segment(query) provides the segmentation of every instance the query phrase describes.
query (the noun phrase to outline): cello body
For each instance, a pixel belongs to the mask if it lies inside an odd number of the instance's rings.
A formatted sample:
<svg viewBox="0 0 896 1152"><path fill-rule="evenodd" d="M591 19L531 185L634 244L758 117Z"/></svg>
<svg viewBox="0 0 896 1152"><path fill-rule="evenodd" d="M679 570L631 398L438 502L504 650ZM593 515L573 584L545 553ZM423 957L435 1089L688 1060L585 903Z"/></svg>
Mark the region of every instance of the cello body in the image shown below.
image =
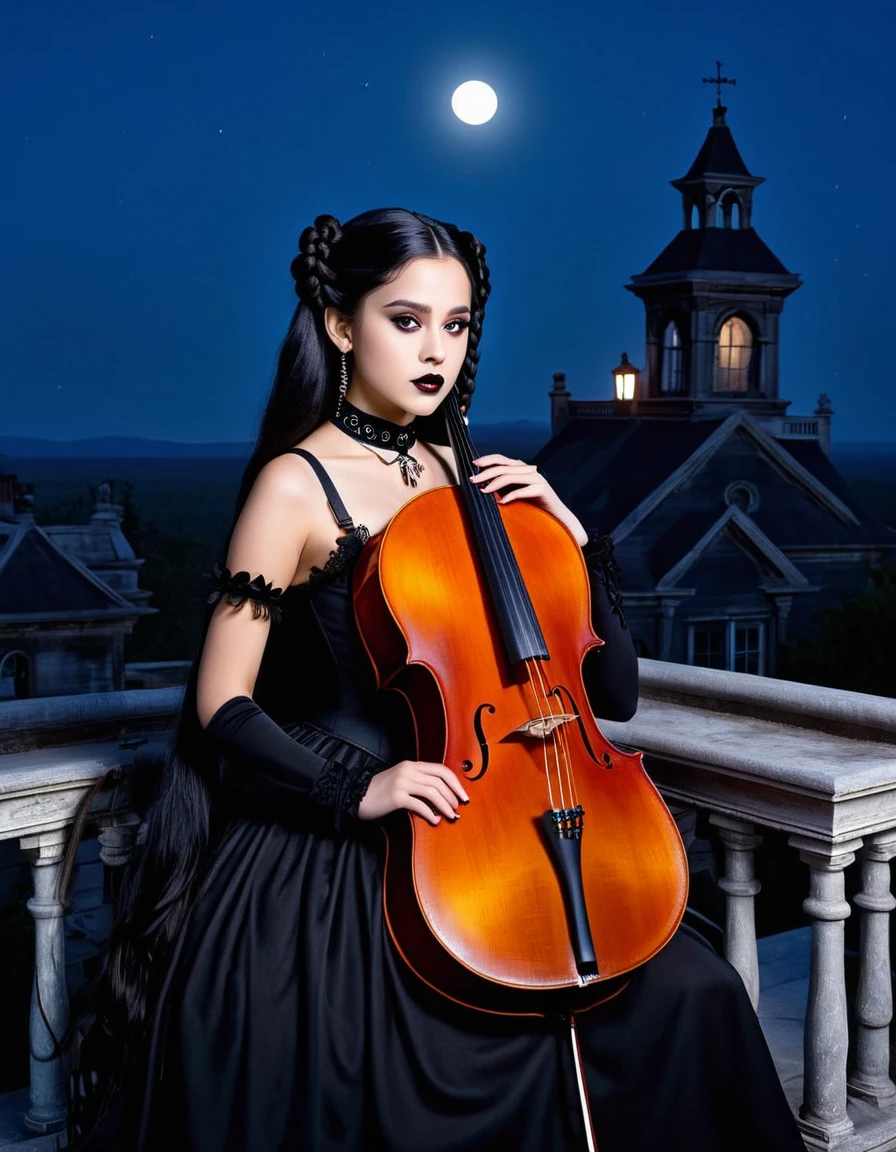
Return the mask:
<svg viewBox="0 0 896 1152"><path fill-rule="evenodd" d="M678 927L687 899L687 860L675 822L644 769L641 753L622 751L605 739L594 720L582 681L582 661L588 650L602 643L590 626L590 586L581 550L566 526L524 500L497 507L549 650L549 658L521 665L512 665L503 650L482 565L473 547L459 489L450 485L417 494L366 547L354 569L356 619L380 687L403 694L413 719L417 759L445 763L461 778L472 802L460 808L460 819L432 825L405 811L383 822L387 841L384 896L388 928L399 953L423 981L457 1002L486 1011L520 1015L580 1011L614 994L630 972L660 950ZM545 810L570 808L571 796L557 794L571 774L581 820L581 881L597 964L584 972L572 949L570 898L546 845ZM545 701L562 720L543 722ZM559 748L564 764L554 771Z"/></svg>

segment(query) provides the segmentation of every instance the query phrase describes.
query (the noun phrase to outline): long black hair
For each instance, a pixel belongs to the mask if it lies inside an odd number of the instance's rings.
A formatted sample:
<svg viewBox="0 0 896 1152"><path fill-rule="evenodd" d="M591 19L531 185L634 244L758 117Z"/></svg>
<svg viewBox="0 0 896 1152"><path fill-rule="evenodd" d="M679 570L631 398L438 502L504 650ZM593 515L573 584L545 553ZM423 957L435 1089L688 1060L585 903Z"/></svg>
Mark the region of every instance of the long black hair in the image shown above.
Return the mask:
<svg viewBox="0 0 896 1152"><path fill-rule="evenodd" d="M206 873L220 830L219 757L199 722L196 703L199 659L211 614L208 609L198 649L190 670L174 732L139 841L122 877L114 922L98 969L73 1016L67 1039L85 1022L73 1081L72 1136L82 1135L129 1096L139 1106L139 1079L143 1073L155 1010L172 952ZM227 544L256 477L267 463L300 441L334 412L338 397L339 355L324 326L324 309L329 306L354 319L366 295L391 280L414 258L454 257L465 267L471 284L471 318L466 356L457 380L461 404L468 408L474 389L484 311L490 288L484 246L468 231L407 210L393 208L364 212L342 225L331 215L320 215L302 233L291 269L299 301L279 351L275 375L256 443L243 475ZM431 417L417 420L418 434L425 440L443 441L443 422L438 411Z"/></svg>

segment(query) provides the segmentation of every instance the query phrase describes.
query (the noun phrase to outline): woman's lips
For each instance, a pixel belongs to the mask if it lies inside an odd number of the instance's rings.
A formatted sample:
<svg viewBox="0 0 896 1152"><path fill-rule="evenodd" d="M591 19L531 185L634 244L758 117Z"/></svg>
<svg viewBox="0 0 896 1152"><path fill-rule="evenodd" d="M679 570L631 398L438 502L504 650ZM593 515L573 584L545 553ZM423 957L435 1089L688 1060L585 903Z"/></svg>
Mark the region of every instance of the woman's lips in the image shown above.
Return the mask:
<svg viewBox="0 0 896 1152"><path fill-rule="evenodd" d="M440 383L425 383L414 381L413 382L416 388L420 391L429 394L437 393L443 385Z"/></svg>

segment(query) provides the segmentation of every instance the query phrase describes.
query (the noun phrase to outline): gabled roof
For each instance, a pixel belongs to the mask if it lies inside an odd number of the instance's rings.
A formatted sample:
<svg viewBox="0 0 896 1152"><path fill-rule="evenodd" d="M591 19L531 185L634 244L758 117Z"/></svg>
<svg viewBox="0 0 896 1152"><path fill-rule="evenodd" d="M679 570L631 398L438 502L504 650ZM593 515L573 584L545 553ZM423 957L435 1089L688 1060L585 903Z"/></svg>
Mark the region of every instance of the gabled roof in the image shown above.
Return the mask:
<svg viewBox="0 0 896 1152"><path fill-rule="evenodd" d="M63 619L68 615L91 617L107 615L135 617L148 611L135 606L119 595L56 545L44 531L31 520L17 524L0 526L0 621L10 616Z"/></svg>
<svg viewBox="0 0 896 1152"><path fill-rule="evenodd" d="M135 560L135 553L122 531L118 520L111 519L106 521L92 521L87 524L45 526L44 531L64 552L87 567L95 567Z"/></svg>
<svg viewBox="0 0 896 1152"><path fill-rule="evenodd" d="M720 420L674 421L634 419L572 420L563 431L549 441L534 459L567 505L574 508L589 526L599 526L609 532L689 459L721 424Z"/></svg>
<svg viewBox="0 0 896 1152"><path fill-rule="evenodd" d="M715 424L711 432L695 450L657 486L621 521L612 528L612 535L617 543L635 530L644 519L677 488L706 465L713 455L734 435L743 435L750 439L778 470L784 474L810 498L829 512L842 523L852 527L859 526L859 519L846 502L836 495L820 480L744 412L736 412L720 423ZM669 435L667 421L656 421L666 427L665 434Z"/></svg>
<svg viewBox="0 0 896 1152"><path fill-rule="evenodd" d="M787 269L762 240L754 228L713 228L681 230L643 273L631 278L635 286L646 277L691 272L718 272L722 277L726 273L744 273L793 277L795 283L799 278Z"/></svg>
<svg viewBox="0 0 896 1152"><path fill-rule="evenodd" d="M727 508L673 566L658 579L656 587L658 592L682 591L681 582L692 567L720 535L724 534L734 541L769 575L760 586L764 589L790 593L817 590L784 554L739 507L732 505Z"/></svg>

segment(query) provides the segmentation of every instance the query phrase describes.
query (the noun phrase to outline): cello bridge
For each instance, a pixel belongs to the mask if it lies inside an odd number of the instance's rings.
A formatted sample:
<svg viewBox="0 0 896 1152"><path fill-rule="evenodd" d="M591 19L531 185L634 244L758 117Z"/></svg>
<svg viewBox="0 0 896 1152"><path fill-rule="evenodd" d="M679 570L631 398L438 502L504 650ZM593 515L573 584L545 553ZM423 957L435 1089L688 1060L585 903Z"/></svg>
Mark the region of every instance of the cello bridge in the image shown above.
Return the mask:
<svg viewBox="0 0 896 1152"><path fill-rule="evenodd" d="M576 720L575 714L569 713L551 714L551 715L531 719L525 722L513 731L521 734L533 736L542 739L547 739L555 729L561 725Z"/></svg>

